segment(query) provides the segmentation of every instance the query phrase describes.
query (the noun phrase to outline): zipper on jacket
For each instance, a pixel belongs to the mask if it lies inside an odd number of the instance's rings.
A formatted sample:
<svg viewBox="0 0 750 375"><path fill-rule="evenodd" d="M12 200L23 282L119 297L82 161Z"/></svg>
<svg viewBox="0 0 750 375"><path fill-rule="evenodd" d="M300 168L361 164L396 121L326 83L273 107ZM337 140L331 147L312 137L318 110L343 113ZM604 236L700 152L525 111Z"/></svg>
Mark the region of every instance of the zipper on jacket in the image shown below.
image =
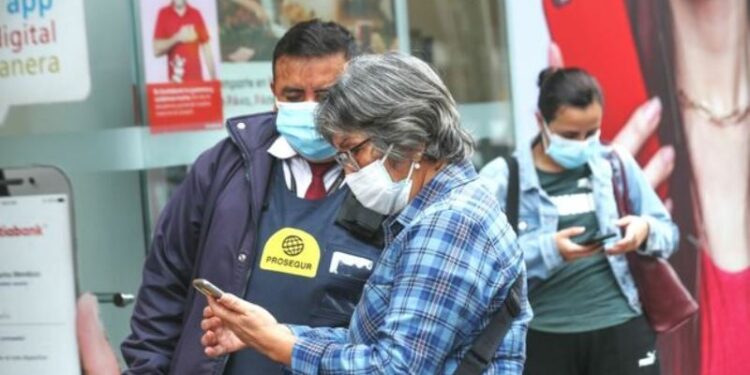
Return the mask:
<svg viewBox="0 0 750 375"><path fill-rule="evenodd" d="M252 181L250 177L250 169L252 165L251 163L253 159L247 154L241 142L235 141L233 136L231 138L237 145L241 156L247 166L247 167L243 173L248 184L250 200L252 203L253 195ZM227 354L218 362L213 373L215 375L223 374L231 354ZM246 293L248 281L252 273L252 266L248 264L240 298ZM250 223L245 226L245 233L248 234L248 227L252 226L256 226L256 220L250 211ZM256 237L253 243L257 242L257 227L254 236L255 234Z"/></svg>

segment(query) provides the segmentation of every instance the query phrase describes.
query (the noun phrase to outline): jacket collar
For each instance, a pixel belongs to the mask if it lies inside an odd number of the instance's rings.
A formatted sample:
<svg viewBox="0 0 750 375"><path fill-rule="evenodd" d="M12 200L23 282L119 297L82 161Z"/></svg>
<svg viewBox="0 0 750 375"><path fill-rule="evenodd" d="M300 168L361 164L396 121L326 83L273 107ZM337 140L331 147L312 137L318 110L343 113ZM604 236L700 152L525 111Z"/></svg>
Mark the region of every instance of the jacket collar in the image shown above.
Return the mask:
<svg viewBox="0 0 750 375"><path fill-rule="evenodd" d="M516 149L515 156L518 159L519 169L520 191L527 191L535 189L541 189L539 180L533 158L532 148L539 136L535 136L525 147L522 145Z"/></svg>
<svg viewBox="0 0 750 375"><path fill-rule="evenodd" d="M226 121L226 127L231 139L240 149L245 157L250 157L260 150L266 152L279 136L275 126L276 112L264 112L262 113L235 117L231 118Z"/></svg>
<svg viewBox="0 0 750 375"><path fill-rule="evenodd" d="M267 150L278 136L275 125L275 113L271 112L262 113L228 119L226 125L230 138L238 148L244 164L244 175L249 185L251 197L251 203L253 207L262 207L269 181L273 159ZM258 222L261 209L255 209L250 211L254 222Z"/></svg>

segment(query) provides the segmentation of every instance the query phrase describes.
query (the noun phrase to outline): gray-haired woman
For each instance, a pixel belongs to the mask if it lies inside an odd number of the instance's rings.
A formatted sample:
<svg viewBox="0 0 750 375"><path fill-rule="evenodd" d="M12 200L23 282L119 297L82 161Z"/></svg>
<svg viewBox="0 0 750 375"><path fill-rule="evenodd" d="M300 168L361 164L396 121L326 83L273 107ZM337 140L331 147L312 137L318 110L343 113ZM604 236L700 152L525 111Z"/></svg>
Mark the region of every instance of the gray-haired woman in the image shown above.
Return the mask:
<svg viewBox="0 0 750 375"><path fill-rule="evenodd" d="M207 356L217 356L250 347L289 367L296 374L452 374L495 313L500 309L515 280L521 279L520 313L513 319L508 332L490 360L486 374L520 374L523 368L526 330L531 314L526 295L523 256L497 202L480 184L475 170L468 160L473 148L472 138L461 128L455 102L437 74L425 63L413 57L389 54L358 57L350 62L345 72L320 105L317 121L320 132L339 150L336 159L345 168L347 185L362 204L389 217L384 224L386 246L368 281L348 328L314 328L280 324L261 307L227 294L218 299L210 299L202 326L206 332L202 339Z"/></svg>

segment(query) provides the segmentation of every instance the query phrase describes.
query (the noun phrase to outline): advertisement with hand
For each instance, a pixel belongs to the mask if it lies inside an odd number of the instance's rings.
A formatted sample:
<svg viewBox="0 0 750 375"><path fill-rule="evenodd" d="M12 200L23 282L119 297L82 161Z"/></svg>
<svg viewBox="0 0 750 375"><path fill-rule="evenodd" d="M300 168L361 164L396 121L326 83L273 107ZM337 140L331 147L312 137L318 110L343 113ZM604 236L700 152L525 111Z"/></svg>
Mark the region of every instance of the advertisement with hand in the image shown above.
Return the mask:
<svg viewBox="0 0 750 375"><path fill-rule="evenodd" d="M223 120L222 112L221 85L218 75L219 63L218 31L215 0L177 0L145 1L140 2L142 41L148 110L148 121L152 132L159 132L213 128L220 128Z"/></svg>
<svg viewBox="0 0 750 375"><path fill-rule="evenodd" d="M508 2L513 90L518 144L523 144L533 131L534 91L527 88L533 86L533 75L548 65L583 68L598 79L606 99L601 138L635 154L650 184L657 189L680 229L681 246L670 261L700 304L700 312L694 320L671 333L660 335L659 359L663 374L737 374L750 372L750 281L750 13L746 0L710 1L660 0L544 0L537 2ZM513 22L519 16L524 22Z"/></svg>

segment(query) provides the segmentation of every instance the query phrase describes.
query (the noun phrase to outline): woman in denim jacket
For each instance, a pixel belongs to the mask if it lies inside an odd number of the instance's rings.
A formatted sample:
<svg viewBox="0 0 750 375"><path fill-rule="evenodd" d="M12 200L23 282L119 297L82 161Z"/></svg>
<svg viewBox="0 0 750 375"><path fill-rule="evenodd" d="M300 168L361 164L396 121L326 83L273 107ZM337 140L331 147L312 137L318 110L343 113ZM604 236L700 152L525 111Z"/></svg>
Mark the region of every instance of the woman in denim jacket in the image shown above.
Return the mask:
<svg viewBox="0 0 750 375"><path fill-rule="evenodd" d="M666 258L677 248L678 231L669 214L632 157L626 152L618 152L624 164L629 203L634 215L619 217L612 185L612 169L607 157L614 150L601 144L599 137L604 103L601 90L595 79L582 70L550 68L540 74L537 122L540 132L530 145L521 145L515 154L519 167L519 210L518 235L527 266L529 282L529 297L534 313L528 336L526 374L659 374L659 368L655 348L655 335L642 315L638 294L624 254L634 250L644 255ZM502 157L488 164L480 173L503 206L508 192L508 166ZM604 241L595 241L606 235L614 235Z"/></svg>

